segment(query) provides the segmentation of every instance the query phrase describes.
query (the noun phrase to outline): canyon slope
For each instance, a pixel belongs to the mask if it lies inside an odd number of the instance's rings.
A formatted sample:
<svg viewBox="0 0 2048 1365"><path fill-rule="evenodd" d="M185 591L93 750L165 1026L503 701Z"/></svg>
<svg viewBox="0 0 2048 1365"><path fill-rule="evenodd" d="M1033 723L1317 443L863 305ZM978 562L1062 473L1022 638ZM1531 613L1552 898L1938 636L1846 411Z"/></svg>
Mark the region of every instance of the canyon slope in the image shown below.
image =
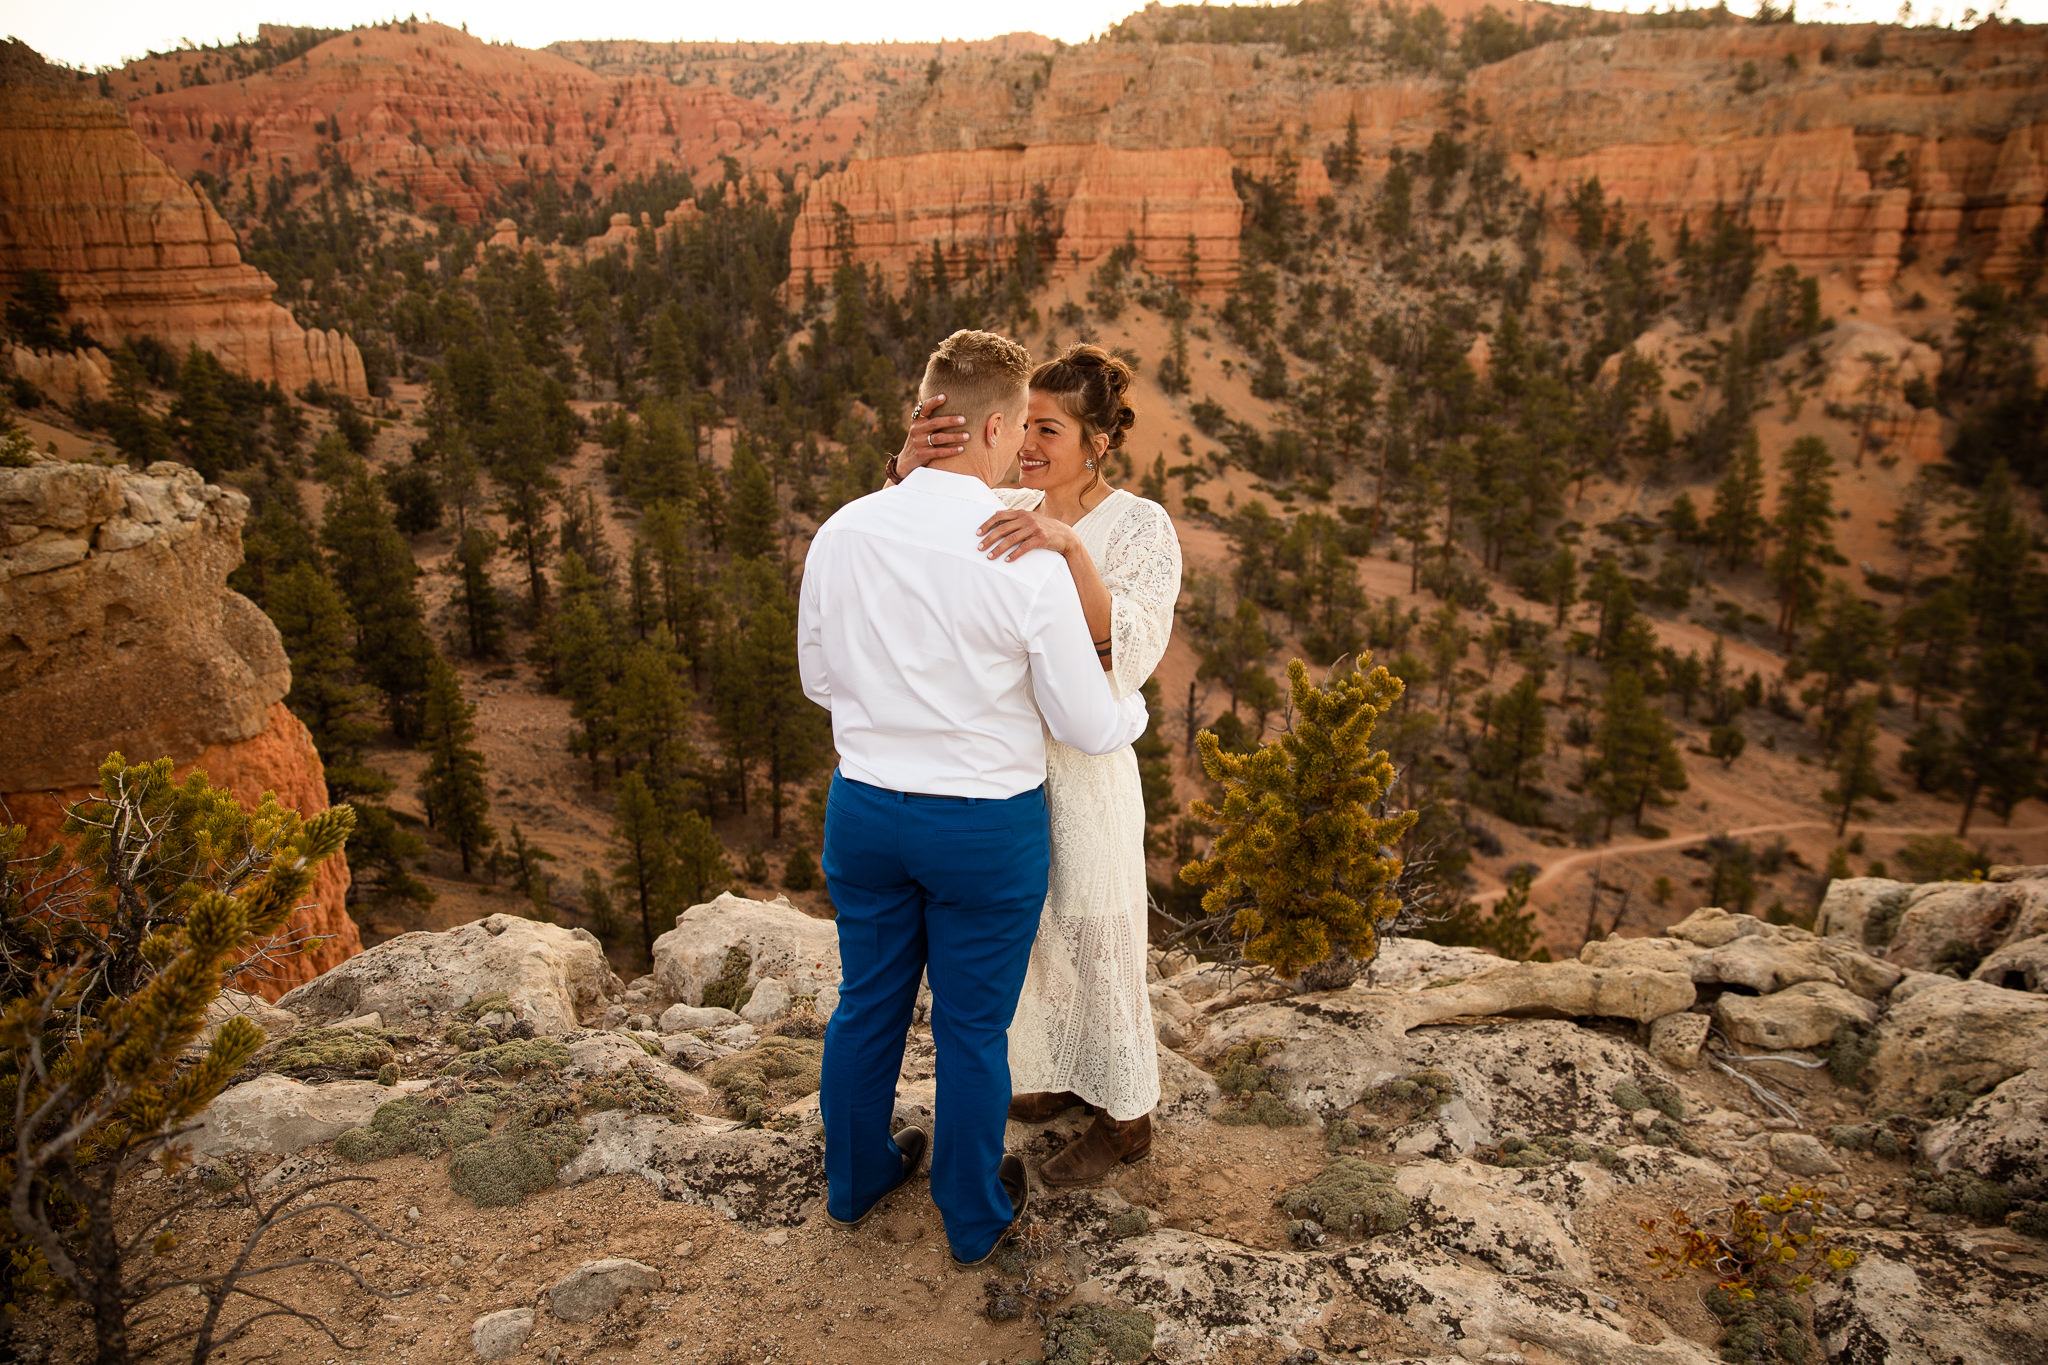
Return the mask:
<svg viewBox="0 0 2048 1365"><path fill-rule="evenodd" d="M932 249L998 251L1015 238L1035 187L1044 185L1061 255L1087 260L1131 237L1154 272L1187 279L1191 238L1204 288L1227 284L1235 273L1238 239L1234 175L1270 176L1285 164L1299 165L1294 191L1307 206L1331 190L1322 157L1356 126L1363 178L1383 178L1393 153L1419 153L1442 131L1499 147L1526 187L1556 195L1592 177L1665 241L1685 222L1697 232L1719 208L1750 221L1762 243L1806 270L1846 264L1873 299L1907 260L1967 257L1992 281L2013 278L2048 195L2048 34L2036 27L1989 22L1967 32L1789 24L1627 32L1549 43L1453 77L1400 71L1362 51L1287 55L1275 45L1124 41L1096 43L1049 56L954 61L928 84L886 97L852 163L810 185L792 245L792 278L829 269L839 240L850 235L855 259L902 274Z"/></svg>
<svg viewBox="0 0 2048 1365"><path fill-rule="evenodd" d="M27 827L29 849L45 848L61 829L64 807L91 794L99 765L115 749L133 763L170 755L180 778L196 768L250 807L269 792L308 816L328 806L323 766L306 728L283 704L291 672L277 629L255 604L226 587L226 576L242 558L241 529L250 505L243 493L206 484L188 467L165 461L141 472L47 459L22 468L0 468L0 689L15 721L0 729L0 798L10 821ZM320 936L320 948L278 960L268 980L248 984L273 996L355 954L361 942L344 905L350 873L339 856L321 867L311 903L300 910L286 934Z"/></svg>
<svg viewBox="0 0 2048 1365"><path fill-rule="evenodd" d="M55 281L68 306L66 321L82 326L108 348L130 336L151 336L179 350L196 344L251 377L296 391L311 381L358 398L368 396L362 362L353 341L338 332L303 329L274 299L274 282L241 260L233 232L204 196L146 150L118 106L52 69L23 44L8 42L0 52L0 295L17 295L28 272L41 271Z"/></svg>

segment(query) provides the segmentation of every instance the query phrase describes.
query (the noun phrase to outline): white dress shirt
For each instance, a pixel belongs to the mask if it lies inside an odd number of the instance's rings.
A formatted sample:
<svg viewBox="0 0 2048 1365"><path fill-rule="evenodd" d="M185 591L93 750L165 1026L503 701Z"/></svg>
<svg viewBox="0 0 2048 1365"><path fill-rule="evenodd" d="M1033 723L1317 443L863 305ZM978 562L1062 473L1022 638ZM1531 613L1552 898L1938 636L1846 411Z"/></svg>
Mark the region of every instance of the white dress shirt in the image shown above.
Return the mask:
<svg viewBox="0 0 2048 1365"><path fill-rule="evenodd" d="M818 530L806 559L798 616L798 658L805 694L830 711L842 774L891 791L1001 799L1041 785L1046 777L1045 734L1090 754L1111 753L1141 736L1148 720L1142 697L1116 699L1093 648L1079 598L1063 558L1048 550L1034 550L1014 562L991 560L978 547L978 527L1004 506L981 479L920 466L896 487L846 505Z"/></svg>

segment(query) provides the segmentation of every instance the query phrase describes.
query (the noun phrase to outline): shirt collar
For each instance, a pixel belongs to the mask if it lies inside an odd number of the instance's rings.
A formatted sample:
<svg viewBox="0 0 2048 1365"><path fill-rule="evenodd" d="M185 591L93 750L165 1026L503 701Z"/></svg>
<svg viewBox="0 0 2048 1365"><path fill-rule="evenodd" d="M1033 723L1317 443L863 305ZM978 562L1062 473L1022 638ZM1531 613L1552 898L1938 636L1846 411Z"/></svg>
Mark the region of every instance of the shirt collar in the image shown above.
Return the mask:
<svg viewBox="0 0 2048 1365"><path fill-rule="evenodd" d="M1000 505L1000 501L984 481L974 476L920 466L905 476L902 482L905 487L915 486L922 492L990 505Z"/></svg>

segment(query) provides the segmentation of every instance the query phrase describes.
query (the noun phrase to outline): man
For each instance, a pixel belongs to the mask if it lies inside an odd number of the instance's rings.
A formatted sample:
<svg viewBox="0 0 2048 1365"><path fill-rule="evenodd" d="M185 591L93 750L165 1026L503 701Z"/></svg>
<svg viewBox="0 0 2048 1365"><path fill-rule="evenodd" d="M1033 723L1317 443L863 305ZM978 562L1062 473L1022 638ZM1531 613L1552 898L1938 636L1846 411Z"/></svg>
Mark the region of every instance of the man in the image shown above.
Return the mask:
<svg viewBox="0 0 2048 1365"><path fill-rule="evenodd" d="M855 1225L917 1168L927 1141L921 1129L888 1132L919 977L929 975L938 1066L931 1185L956 1262L972 1266L990 1257L1022 1211L1027 1191L1022 1163L1001 1149L1011 1089L1006 1042L1047 888L1050 848L1044 795L1045 731L1090 754L1115 751L1144 731L1142 699L1113 700L1063 558L1043 549L1005 563L978 551L978 528L1001 504L989 489L1006 474L1023 442L1029 359L1021 345L986 332L956 331L930 357L921 390L967 418L967 444L910 473L899 487L852 502L821 526L807 557L799 609L798 656L806 694L831 711L839 765L830 788L822 865L837 913L843 980L826 1038L820 1103L826 1132L827 1213L836 1224Z"/></svg>

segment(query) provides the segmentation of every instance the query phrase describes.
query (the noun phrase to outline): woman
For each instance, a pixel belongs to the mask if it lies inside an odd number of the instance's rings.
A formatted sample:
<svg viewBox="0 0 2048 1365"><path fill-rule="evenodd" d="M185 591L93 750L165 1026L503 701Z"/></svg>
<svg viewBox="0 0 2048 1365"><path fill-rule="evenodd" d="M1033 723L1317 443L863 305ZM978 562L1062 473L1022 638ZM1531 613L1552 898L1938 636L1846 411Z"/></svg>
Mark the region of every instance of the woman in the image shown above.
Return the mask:
<svg viewBox="0 0 2048 1365"><path fill-rule="evenodd" d="M1050 1186L1091 1185L1118 1164L1149 1154L1151 1113L1159 1098L1156 1045L1146 980L1147 908L1143 802L1136 759L1131 748L1096 758L1048 739L1046 788L1053 844L1048 896L1010 1037L1014 1119L1042 1123L1075 1104L1090 1105L1097 1116L1088 1131L1041 1166L1041 1179ZM1122 446L1136 416L1126 402L1131 369L1097 346L1077 345L1033 372L1018 488L995 490L1008 507L980 527L984 552L1013 559L1035 548L1050 549L1066 558L1104 668L1118 697L1135 692L1158 665L1169 640L1182 571L1177 535L1164 508L1106 482L1106 458ZM934 415L945 396L936 394L914 420L894 467L899 475L964 439L958 417Z"/></svg>

